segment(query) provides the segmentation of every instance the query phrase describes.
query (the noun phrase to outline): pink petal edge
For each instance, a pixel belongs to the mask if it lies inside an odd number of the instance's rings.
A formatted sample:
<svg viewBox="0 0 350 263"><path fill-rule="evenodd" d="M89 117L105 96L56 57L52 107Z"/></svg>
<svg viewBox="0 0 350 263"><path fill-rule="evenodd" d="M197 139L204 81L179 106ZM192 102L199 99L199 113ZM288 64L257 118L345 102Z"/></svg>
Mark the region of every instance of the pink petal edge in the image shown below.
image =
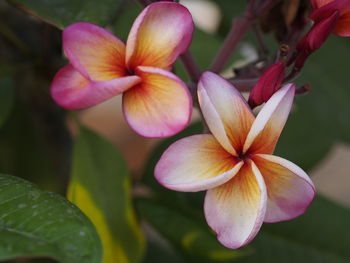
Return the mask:
<svg viewBox="0 0 350 263"><path fill-rule="evenodd" d="M129 69L133 69L139 66L147 66L158 67L164 69L169 70L172 65L180 54L187 50L192 40L194 26L191 15L187 8L180 4L171 2L157 2L147 6L136 19L131 29L127 40L126 49L126 63Z"/></svg>
<svg viewBox="0 0 350 263"><path fill-rule="evenodd" d="M138 84L142 80L137 76L131 76L100 82L92 82L85 78L69 64L64 67L60 70L58 72L54 78L51 85L51 95L58 105L64 108L72 110L82 109L90 107L107 100L113 97Z"/></svg>
<svg viewBox="0 0 350 263"><path fill-rule="evenodd" d="M297 200L287 200L284 205L281 202L276 204L277 200L271 200L270 198L268 180L265 180L267 185L268 200L268 204L265 218L263 222L269 223L273 223L287 221L295 218L305 213L305 212L311 204L314 199L316 195L316 189L313 183L308 175L299 167L293 163L283 158L277 156L264 154L256 154L256 157L261 158L267 161L278 165L290 171L296 178L292 180L294 184L284 185L288 189L283 190L284 194L279 198L283 199L286 198L286 194L290 191L292 191L288 193ZM270 202L273 202L274 209L278 209L278 211L272 211L272 206L269 208ZM304 191L308 191L303 193L295 192L301 190ZM264 178L267 176L261 171ZM258 165L257 163L258 169L260 169Z"/></svg>

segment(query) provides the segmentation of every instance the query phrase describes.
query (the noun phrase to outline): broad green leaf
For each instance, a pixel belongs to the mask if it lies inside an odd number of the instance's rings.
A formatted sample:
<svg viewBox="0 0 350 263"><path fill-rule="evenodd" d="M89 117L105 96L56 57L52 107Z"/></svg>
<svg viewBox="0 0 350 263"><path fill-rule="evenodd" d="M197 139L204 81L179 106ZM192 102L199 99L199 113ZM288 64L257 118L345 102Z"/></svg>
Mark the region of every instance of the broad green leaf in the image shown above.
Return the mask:
<svg viewBox="0 0 350 263"><path fill-rule="evenodd" d="M208 227L199 219L191 213L187 213L185 209L183 211L176 206L169 203L162 203L144 199L145 200L139 200L138 205L139 210L144 219L154 227L159 233L173 244L178 249L186 252L188 260L192 260L189 262L203 262L203 260L208 260L204 262L225 262L233 260L247 254L247 250L236 251L228 249L219 244L214 235L210 231Z"/></svg>
<svg viewBox="0 0 350 263"><path fill-rule="evenodd" d="M45 21L62 29L69 24L80 21L84 21L94 23L103 26L109 23L116 14L121 0L101 0L97 1L93 0L7 0L8 2L30 14L38 17Z"/></svg>
<svg viewBox="0 0 350 263"><path fill-rule="evenodd" d="M12 76L10 75L0 75L0 100L1 98L0 107L0 127L6 121L12 109L14 99L14 95L12 81Z"/></svg>
<svg viewBox="0 0 350 263"><path fill-rule="evenodd" d="M138 262L143 254L144 240L135 216L131 200L130 177L128 170L121 155L114 146L97 135L85 128L81 128L80 133L75 142L73 156L73 161L72 176L68 192L68 198L79 207L91 220L95 225L100 236L104 247L103 263L109 263Z"/></svg>
<svg viewBox="0 0 350 263"><path fill-rule="evenodd" d="M101 245L97 234L92 224L82 212L75 206L60 196L51 192L43 191L39 189L31 183L19 178L3 174L0 175L0 261L20 257L51 257L63 263L99 263L101 256Z"/></svg>

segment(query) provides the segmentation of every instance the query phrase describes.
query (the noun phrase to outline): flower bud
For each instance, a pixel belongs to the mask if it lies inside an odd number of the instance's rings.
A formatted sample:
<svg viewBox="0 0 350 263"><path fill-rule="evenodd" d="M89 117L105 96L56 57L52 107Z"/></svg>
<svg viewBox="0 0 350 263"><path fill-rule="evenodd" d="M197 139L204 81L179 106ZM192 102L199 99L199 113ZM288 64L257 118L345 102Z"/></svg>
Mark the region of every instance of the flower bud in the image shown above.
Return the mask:
<svg viewBox="0 0 350 263"><path fill-rule="evenodd" d="M304 36L298 44L297 49L299 53L295 63L295 68L302 68L308 56L316 50L320 48L327 39L332 32L336 25L339 18L339 11L335 10L334 12L327 17L315 23L308 33Z"/></svg>
<svg viewBox="0 0 350 263"><path fill-rule="evenodd" d="M272 95L278 90L279 90L283 81L285 74L285 64L282 62L278 62L273 65L261 76L256 84L252 90L249 97L248 104L253 108L269 100Z"/></svg>

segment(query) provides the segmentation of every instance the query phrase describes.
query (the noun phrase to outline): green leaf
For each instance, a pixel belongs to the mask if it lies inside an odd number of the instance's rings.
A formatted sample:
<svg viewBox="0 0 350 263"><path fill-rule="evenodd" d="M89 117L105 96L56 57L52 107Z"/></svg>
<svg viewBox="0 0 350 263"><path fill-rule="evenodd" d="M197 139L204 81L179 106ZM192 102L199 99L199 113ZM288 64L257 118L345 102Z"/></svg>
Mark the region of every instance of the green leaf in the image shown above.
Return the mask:
<svg viewBox="0 0 350 263"><path fill-rule="evenodd" d="M121 0L99 0L98 2L94 0L8 0L8 2L32 15L36 16L47 22L56 26L62 29L69 24L80 21L84 21L93 23L104 26L111 21L112 17L116 15Z"/></svg>
<svg viewBox="0 0 350 263"><path fill-rule="evenodd" d="M206 260L205 262L225 262L233 260L247 254L247 250L236 251L225 248L219 243L204 222L199 217L195 216L184 209L180 209L168 203L162 203L144 199L145 200L139 200L138 205L140 213L159 233L173 244L177 248L182 251L186 252L188 259L192 262L202 262Z"/></svg>
<svg viewBox="0 0 350 263"><path fill-rule="evenodd" d="M3 76L5 75L0 75L0 100L1 98L0 107L0 126L4 125L3 124L7 119L12 109L14 99L14 95L12 81L12 77L9 75Z"/></svg>
<svg viewBox="0 0 350 263"><path fill-rule="evenodd" d="M98 236L92 224L78 208L60 196L54 193L40 190L32 184L24 180L8 175L0 174L0 260L10 259L20 257L51 257L63 263L99 263L101 256L101 247Z"/></svg>
<svg viewBox="0 0 350 263"><path fill-rule="evenodd" d="M85 128L81 128L80 133L75 142L73 156L73 167L71 180L68 193L69 199L84 211L86 215L90 218L95 225L101 237L104 249L103 263L109 263L138 262L143 255L144 240L135 216L131 200L130 177L125 163L121 155L114 146L97 135Z"/></svg>
<svg viewBox="0 0 350 263"><path fill-rule="evenodd" d="M290 221L271 224L264 224L262 231L259 233L256 239L252 244L256 251L249 257L239 262L245 263L256 262L267 263L279 262L294 263L302 262L327 263L344 263L350 261L350 252L348 248L350 241L350 237L347 230L349 226L350 218L350 210L342 207L320 196L318 196L306 213L298 218Z"/></svg>

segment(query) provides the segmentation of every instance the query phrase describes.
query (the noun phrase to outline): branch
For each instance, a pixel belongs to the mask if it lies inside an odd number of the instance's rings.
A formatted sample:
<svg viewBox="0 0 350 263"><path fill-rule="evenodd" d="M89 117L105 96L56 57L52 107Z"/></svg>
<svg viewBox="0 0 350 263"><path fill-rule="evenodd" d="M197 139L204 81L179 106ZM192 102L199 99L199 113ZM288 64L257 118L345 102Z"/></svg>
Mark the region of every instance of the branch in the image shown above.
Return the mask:
<svg viewBox="0 0 350 263"><path fill-rule="evenodd" d="M188 50L180 56L180 58L189 76L194 83L197 83L201 72L191 53Z"/></svg>
<svg viewBox="0 0 350 263"><path fill-rule="evenodd" d="M243 38L252 25L253 19L251 15L246 14L244 16L234 19L233 24L230 31L227 36L223 44L210 67L210 70L216 73L220 72L226 64L235 50L239 43Z"/></svg>
<svg viewBox="0 0 350 263"><path fill-rule="evenodd" d="M259 78L232 78L227 80L236 87L235 88L241 92L249 92L254 86L257 82Z"/></svg>

